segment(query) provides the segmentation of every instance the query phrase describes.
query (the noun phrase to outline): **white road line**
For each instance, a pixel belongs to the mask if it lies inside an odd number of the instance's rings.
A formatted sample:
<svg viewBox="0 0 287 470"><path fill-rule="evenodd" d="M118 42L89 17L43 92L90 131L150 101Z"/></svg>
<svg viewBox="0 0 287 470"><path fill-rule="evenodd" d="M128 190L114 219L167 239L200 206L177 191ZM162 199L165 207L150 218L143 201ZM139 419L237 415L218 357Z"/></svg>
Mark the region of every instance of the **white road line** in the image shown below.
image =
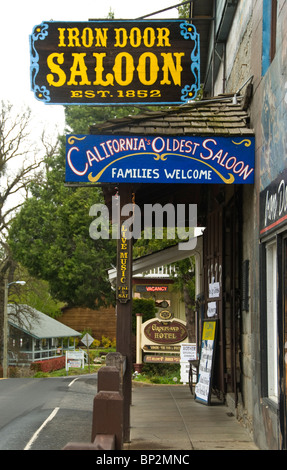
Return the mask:
<svg viewBox="0 0 287 470"><path fill-rule="evenodd" d="M75 378L75 379L71 381L68 385L68 387L72 386L75 381L79 379L77 378Z"/></svg>
<svg viewBox="0 0 287 470"><path fill-rule="evenodd" d="M56 415L60 408L58 407L56 407L49 416L38 429L34 434L25 447L24 450L29 450L35 441L42 430L46 425L47 423L53 419Z"/></svg>

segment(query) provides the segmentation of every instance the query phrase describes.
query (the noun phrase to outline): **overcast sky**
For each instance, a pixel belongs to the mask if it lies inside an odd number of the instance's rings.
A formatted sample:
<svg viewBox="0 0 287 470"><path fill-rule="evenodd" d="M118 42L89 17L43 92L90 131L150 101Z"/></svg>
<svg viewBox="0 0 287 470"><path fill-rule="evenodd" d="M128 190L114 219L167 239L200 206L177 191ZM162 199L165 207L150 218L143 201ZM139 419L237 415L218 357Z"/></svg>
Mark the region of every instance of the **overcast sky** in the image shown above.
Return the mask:
<svg viewBox="0 0 287 470"><path fill-rule="evenodd" d="M39 115L40 125L57 126L61 132L64 121L63 107L57 105L47 105L36 100L30 88L30 61L29 38L34 26L45 21L86 21L90 19L100 19L107 18L110 9L115 13L115 19L134 19L177 4L180 0L146 0L142 1L134 0L39 0L8 0L2 9L0 17L0 48L1 60L0 83L0 100L6 100L19 105L25 104L31 108L34 114ZM177 8L150 18L178 18Z"/></svg>

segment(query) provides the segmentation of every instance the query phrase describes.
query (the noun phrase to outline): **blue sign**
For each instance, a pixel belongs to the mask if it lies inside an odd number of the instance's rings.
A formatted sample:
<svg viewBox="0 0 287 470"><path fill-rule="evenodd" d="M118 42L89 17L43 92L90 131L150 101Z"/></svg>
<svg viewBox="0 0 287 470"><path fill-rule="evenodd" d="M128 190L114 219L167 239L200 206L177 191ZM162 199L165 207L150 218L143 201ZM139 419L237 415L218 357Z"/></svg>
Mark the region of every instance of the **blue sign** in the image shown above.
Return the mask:
<svg viewBox="0 0 287 470"><path fill-rule="evenodd" d="M253 136L244 137L209 137L189 136L179 137L115 135L67 135L66 140L66 182L107 183L156 183L223 184L254 184L255 143Z"/></svg>

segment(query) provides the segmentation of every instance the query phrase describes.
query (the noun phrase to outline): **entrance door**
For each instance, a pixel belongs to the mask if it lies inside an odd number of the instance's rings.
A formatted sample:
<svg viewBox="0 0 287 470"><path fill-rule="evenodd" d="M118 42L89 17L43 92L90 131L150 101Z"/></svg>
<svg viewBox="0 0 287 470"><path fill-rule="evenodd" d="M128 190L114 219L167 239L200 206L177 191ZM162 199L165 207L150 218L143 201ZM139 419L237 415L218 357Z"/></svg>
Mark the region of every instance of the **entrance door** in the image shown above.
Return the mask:
<svg viewBox="0 0 287 470"><path fill-rule="evenodd" d="M282 359L278 362L283 364L281 368L279 364L280 376L280 384L281 382L280 391L280 412L281 430L283 443L283 447L286 451L287 447L287 237L284 236L282 246L282 255L283 261L282 265L283 269L282 278L283 276L282 289L283 311L283 338ZM279 333L279 342L280 340L280 331Z"/></svg>
<svg viewBox="0 0 287 470"><path fill-rule="evenodd" d="M223 223L223 211L220 207L207 215L207 226L203 236L204 266L204 281L205 305L205 318L214 318L219 320L218 324L216 345L215 352L215 360L212 386L219 398L223 399L225 392L224 374L225 368L225 356L224 352L225 348L224 322L223 313Z"/></svg>
<svg viewBox="0 0 287 470"><path fill-rule="evenodd" d="M240 310L241 306L240 295L241 269L241 241L240 237L241 225L241 190L235 190L227 205L218 205L207 217L207 227L204 233L204 250L205 308L205 318L209 318L212 314L218 321L218 332L216 346L214 373L214 381L213 385L219 398L224 398L227 393L232 394L234 398L234 404L237 405L237 396L240 383L239 341L240 337ZM218 288L217 296L213 298L212 285Z"/></svg>

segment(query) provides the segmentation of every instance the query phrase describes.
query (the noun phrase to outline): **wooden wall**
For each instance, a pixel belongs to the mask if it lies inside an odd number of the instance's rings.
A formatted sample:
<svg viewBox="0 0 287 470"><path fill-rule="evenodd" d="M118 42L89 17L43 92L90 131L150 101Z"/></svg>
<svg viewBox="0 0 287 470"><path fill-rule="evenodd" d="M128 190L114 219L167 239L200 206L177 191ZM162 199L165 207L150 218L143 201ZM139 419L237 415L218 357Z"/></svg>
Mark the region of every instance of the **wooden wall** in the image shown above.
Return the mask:
<svg viewBox="0 0 287 470"><path fill-rule="evenodd" d="M106 308L101 308L97 310L94 310L86 308L65 308L61 317L57 318L58 321L74 329L79 332L89 329L92 331L92 336L96 339L101 340L102 336L107 337L112 340L116 338L116 320L115 307Z"/></svg>

